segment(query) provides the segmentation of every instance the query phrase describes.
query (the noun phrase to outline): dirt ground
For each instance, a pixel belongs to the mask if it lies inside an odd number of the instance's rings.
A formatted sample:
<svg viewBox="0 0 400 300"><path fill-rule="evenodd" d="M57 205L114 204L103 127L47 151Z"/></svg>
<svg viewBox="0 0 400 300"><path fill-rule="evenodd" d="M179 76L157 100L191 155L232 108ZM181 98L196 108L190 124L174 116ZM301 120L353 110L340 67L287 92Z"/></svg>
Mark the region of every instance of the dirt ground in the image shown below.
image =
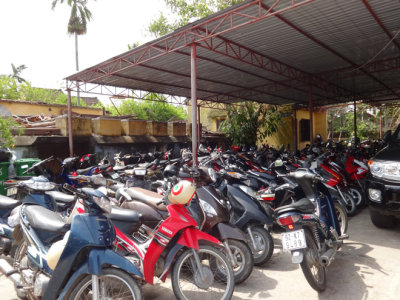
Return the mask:
<svg viewBox="0 0 400 300"><path fill-rule="evenodd" d="M279 234L274 234L275 250L270 262L262 267L256 267L248 280L235 288L233 299L355 299L399 299L400 295L400 226L390 230L378 229L370 221L368 209L365 209L350 219L348 232L351 238L345 242L341 250L337 253L335 261L329 267L327 273L328 284L325 292L318 294L308 284L299 266L291 263L290 254L282 251ZM161 285L143 287L145 299L164 300L169 300L174 298L169 282ZM0 283L1 299L8 300L17 299L11 281L1 276Z"/></svg>

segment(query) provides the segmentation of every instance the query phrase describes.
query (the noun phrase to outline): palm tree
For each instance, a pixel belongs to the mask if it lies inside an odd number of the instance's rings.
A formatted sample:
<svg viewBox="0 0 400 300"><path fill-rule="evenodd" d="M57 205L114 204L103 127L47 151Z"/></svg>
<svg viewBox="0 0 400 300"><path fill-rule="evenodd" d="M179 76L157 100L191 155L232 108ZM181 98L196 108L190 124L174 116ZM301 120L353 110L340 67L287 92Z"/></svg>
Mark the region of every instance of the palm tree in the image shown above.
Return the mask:
<svg viewBox="0 0 400 300"><path fill-rule="evenodd" d="M78 35L86 34L87 30L87 22L92 19L92 15L91 11L87 8L87 4L88 0L66 0L67 4L71 7L71 14L68 23L68 34L75 36L75 45L76 67L76 71L79 71L78 50ZM60 4L64 3L64 0L53 0L52 6L53 11L59 2ZM78 98L77 96L78 105L80 104L79 93L79 88L78 91Z"/></svg>
<svg viewBox="0 0 400 300"><path fill-rule="evenodd" d="M25 65L21 65L17 67L13 64L11 64L12 68L12 72L14 73L8 76L15 79L20 83L27 81L20 76L23 70L27 68Z"/></svg>

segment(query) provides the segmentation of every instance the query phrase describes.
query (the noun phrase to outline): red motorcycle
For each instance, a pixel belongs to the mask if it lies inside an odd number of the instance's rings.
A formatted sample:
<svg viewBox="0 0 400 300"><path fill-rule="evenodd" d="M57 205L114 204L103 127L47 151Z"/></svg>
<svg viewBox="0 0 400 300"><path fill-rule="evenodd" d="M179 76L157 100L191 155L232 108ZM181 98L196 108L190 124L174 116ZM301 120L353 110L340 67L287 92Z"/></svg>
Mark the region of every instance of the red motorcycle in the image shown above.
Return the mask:
<svg viewBox="0 0 400 300"><path fill-rule="evenodd" d="M125 256L143 272L145 282L153 285L155 275L164 281L171 269L171 280L174 293L177 299L203 299L209 297L217 299L230 299L234 289L234 274L230 263L222 251L224 246L219 240L208 234L197 229L198 224L185 206L190 203L195 193L195 187L191 182L183 180L174 186L164 201L168 204L169 217L161 222L154 230L142 225L138 232L131 237L116 228L117 237L115 243L116 248L125 251Z"/></svg>

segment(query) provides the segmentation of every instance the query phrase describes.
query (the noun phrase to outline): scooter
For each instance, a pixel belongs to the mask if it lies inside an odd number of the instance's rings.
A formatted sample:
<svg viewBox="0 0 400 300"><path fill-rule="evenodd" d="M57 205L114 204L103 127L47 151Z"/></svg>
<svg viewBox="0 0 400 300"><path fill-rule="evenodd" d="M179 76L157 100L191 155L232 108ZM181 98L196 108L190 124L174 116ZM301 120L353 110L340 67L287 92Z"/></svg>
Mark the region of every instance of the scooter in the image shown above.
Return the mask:
<svg viewBox="0 0 400 300"><path fill-rule="evenodd" d="M88 208L88 213L78 214L73 217L71 225L67 223L56 213L38 205L24 204L20 211L20 226L14 230L15 241L20 241L12 266L4 259L0 259L0 271L14 282L17 295L22 298L63 299L67 297L73 299L78 299L78 297L109 298L114 299L128 294L135 299L142 299L140 287L136 280L142 278L142 273L131 263L127 259L111 250L115 236L114 228L108 219L104 214L111 211L110 201L100 190L83 189L79 191L67 185L68 189L82 199L83 203ZM64 233L64 238L60 239Z"/></svg>
<svg viewBox="0 0 400 300"><path fill-rule="evenodd" d="M253 253L254 263L256 265L263 265L271 258L274 247L273 239L267 228L273 224L273 222L270 209L266 209L255 199L254 199L248 194L244 192L237 186L231 185L229 181L231 177L230 172L222 170L220 179L215 178L215 187L219 190L227 197L231 207L230 211L231 213L230 223L233 224L247 233L247 241Z"/></svg>

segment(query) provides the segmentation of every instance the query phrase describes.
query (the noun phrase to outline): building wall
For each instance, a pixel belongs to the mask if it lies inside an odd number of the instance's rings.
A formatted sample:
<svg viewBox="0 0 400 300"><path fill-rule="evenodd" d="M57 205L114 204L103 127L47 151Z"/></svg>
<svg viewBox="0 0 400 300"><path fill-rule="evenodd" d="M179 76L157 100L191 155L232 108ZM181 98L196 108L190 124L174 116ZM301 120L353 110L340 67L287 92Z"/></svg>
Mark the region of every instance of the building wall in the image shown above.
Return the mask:
<svg viewBox="0 0 400 300"><path fill-rule="evenodd" d="M28 102L24 101L8 100L0 100L0 105L9 111L13 115L27 116L30 115L62 115L67 113L67 105L51 104L45 104ZM82 107L72 106L72 113L82 114L99 115L103 115L103 111L102 108L96 108Z"/></svg>
<svg viewBox="0 0 400 300"><path fill-rule="evenodd" d="M291 150L294 150L293 143L293 135L292 122L293 118L292 116L282 117L282 123L275 134L266 138L264 143L274 147L280 147L283 143L286 148L289 144ZM219 110L208 108L200 108L200 118L203 128L207 128L207 130L215 132L217 131L216 124L217 126L217 120L226 117L226 112L223 110ZM313 111L313 126L314 136L319 133L324 141L327 137L327 116L326 111ZM298 150L303 148L311 141L300 142L300 120L305 119L309 120L309 111L306 109L300 109L296 111L297 125L297 132ZM188 121L191 122L191 106L188 106Z"/></svg>
<svg viewBox="0 0 400 300"><path fill-rule="evenodd" d="M314 111L313 114L313 128L314 136L311 138L314 139L316 134L320 134L323 140L327 140L327 116L326 111ZM310 144L310 141L306 141L302 142L300 140L300 120L303 119L309 120L310 118L309 111L307 110L297 110L296 112L297 124L297 131L298 149L302 149L303 148L308 144Z"/></svg>

